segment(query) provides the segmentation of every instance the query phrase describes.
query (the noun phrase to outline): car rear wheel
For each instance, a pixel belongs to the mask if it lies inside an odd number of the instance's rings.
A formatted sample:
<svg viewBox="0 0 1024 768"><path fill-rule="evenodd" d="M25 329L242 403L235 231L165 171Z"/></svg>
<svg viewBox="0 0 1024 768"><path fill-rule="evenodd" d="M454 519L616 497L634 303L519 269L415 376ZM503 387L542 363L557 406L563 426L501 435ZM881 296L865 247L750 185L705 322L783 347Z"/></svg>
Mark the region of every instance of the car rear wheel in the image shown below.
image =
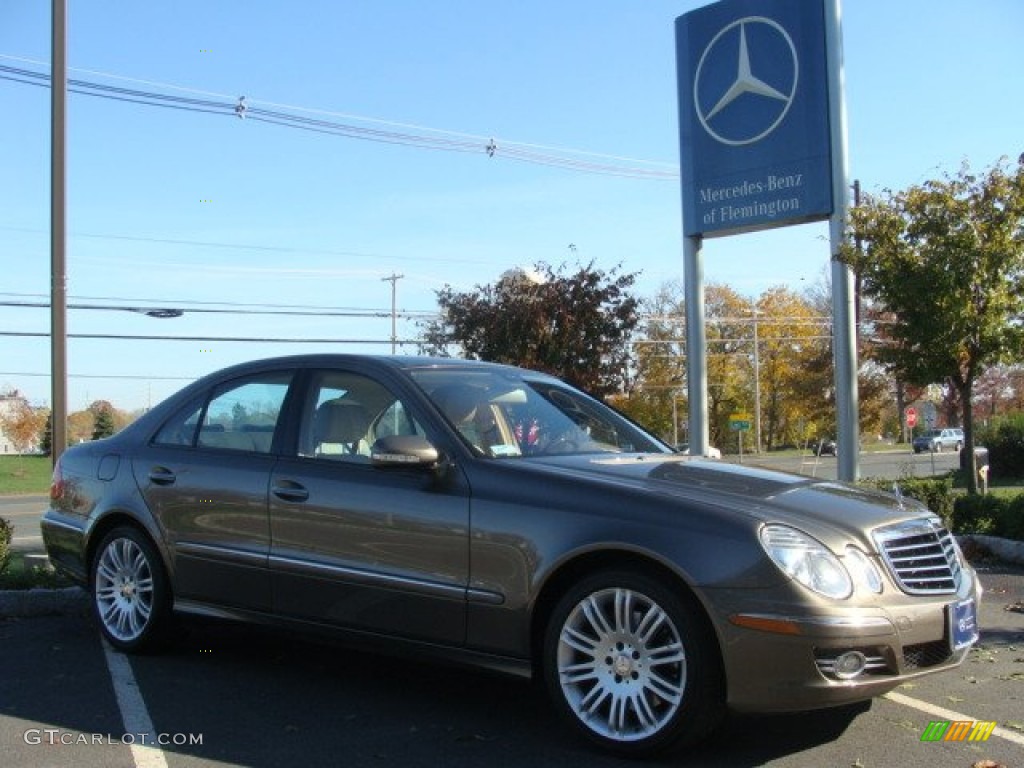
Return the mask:
<svg viewBox="0 0 1024 768"><path fill-rule="evenodd" d="M543 660L545 684L558 710L578 731L607 750L631 757L653 755L682 744L700 740L716 726L724 714L724 687L713 633L694 599L641 574L628 571L609 571L593 575L570 589L556 606L546 631Z"/></svg>
<svg viewBox="0 0 1024 768"><path fill-rule="evenodd" d="M166 576L158 553L145 535L133 527L119 527L106 534L96 552L91 568L92 605L104 636L110 644L123 651L139 651L156 646L164 637L170 614L169 595Z"/></svg>

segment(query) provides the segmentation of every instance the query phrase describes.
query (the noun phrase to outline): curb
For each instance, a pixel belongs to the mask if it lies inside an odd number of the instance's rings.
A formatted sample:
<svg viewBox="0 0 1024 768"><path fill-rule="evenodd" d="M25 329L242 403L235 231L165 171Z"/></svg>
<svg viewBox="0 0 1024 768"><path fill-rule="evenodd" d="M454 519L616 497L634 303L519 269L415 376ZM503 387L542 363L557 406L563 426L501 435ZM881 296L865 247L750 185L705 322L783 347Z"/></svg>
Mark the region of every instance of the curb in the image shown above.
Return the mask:
<svg viewBox="0 0 1024 768"><path fill-rule="evenodd" d="M956 537L962 548L966 544L972 544L981 549L989 552L1001 560L1007 562L1024 566L1024 541L1019 541L981 534L965 534Z"/></svg>
<svg viewBox="0 0 1024 768"><path fill-rule="evenodd" d="M46 589L40 588L24 590L8 590L0 591L0 618L25 618L54 615L86 615L89 611L90 607L86 592L78 587L69 587L61 589Z"/></svg>

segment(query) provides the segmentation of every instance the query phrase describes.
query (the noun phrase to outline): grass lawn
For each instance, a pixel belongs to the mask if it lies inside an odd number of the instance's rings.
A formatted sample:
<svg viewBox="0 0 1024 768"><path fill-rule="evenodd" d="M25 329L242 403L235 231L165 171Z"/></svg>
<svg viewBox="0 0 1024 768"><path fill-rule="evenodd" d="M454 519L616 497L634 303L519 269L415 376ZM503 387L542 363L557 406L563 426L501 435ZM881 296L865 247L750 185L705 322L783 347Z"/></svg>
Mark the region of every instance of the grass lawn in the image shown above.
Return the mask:
<svg viewBox="0 0 1024 768"><path fill-rule="evenodd" d="M1024 493L1024 481L1016 480L1018 481L1006 481L1002 482L998 485L989 485L988 492L993 495L1007 497L1015 497L1019 494Z"/></svg>
<svg viewBox="0 0 1024 768"><path fill-rule="evenodd" d="M2 455L0 459L0 495L17 494L44 494L48 492L52 471L52 462L50 457L40 456L22 456Z"/></svg>

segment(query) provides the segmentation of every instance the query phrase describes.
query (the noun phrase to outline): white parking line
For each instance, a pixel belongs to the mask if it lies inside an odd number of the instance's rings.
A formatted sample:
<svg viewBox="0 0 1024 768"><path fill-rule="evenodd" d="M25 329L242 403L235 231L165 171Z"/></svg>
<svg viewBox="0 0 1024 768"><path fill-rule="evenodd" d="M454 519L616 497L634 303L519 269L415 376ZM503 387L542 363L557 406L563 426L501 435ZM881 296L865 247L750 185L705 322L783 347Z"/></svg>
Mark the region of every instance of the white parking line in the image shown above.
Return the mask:
<svg viewBox="0 0 1024 768"><path fill-rule="evenodd" d="M126 733L131 735L134 741L129 744L136 768L167 768L168 764L157 742L157 735L130 665L126 657L112 648L106 641L102 640L106 661L111 677L116 698L120 710Z"/></svg>
<svg viewBox="0 0 1024 768"><path fill-rule="evenodd" d="M882 697L897 703L949 721L978 721L976 718L895 692L889 692ZM1004 728L997 725L992 732L992 734L1019 745L1024 746L1024 735Z"/></svg>

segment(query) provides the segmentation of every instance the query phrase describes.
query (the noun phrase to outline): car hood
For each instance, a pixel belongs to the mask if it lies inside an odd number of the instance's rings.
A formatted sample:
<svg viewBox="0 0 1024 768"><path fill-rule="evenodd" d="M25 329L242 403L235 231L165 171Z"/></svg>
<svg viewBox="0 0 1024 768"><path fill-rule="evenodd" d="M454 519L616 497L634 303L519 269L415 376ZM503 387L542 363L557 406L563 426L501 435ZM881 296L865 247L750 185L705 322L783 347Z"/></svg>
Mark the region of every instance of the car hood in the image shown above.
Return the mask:
<svg viewBox="0 0 1024 768"><path fill-rule="evenodd" d="M674 499L694 507L710 507L752 517L760 521L790 524L837 546L854 538L870 548L871 544L864 536L871 529L933 514L916 500L841 483L759 468L664 454L619 454L559 457L540 460L546 472L623 486Z"/></svg>

